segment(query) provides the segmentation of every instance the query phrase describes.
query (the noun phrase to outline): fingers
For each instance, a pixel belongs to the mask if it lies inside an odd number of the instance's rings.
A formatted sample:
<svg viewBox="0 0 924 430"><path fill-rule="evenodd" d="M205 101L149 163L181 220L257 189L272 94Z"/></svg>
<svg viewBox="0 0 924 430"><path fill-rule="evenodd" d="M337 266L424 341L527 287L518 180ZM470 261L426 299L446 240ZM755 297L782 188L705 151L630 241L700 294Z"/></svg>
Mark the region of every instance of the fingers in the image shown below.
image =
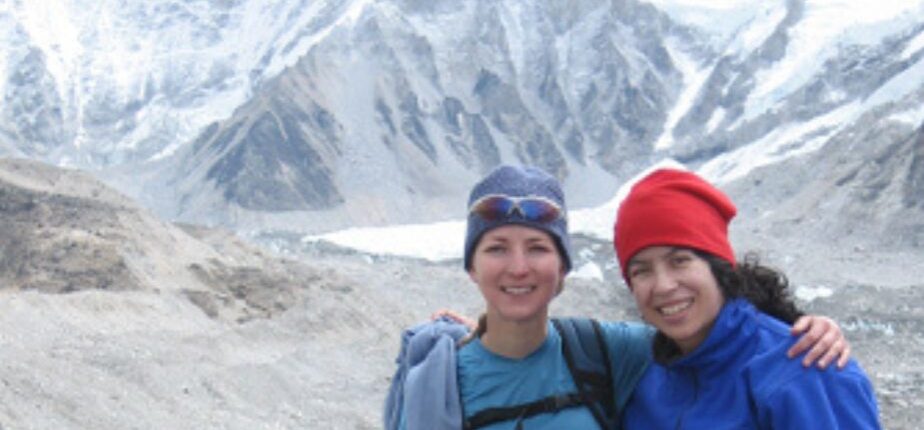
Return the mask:
<svg viewBox="0 0 924 430"><path fill-rule="evenodd" d="M851 349L850 345L845 340L845 345L843 350L837 363L837 367L842 370L848 363L850 357Z"/></svg>
<svg viewBox="0 0 924 430"><path fill-rule="evenodd" d="M793 326L791 331L794 336L802 333L799 340L787 351L787 355L791 358L803 353L802 365L808 367L814 364L820 369L824 369L832 363L836 362L838 369L846 366L850 356L850 346L836 322L827 317L807 316L799 319Z"/></svg>
<svg viewBox="0 0 924 430"><path fill-rule="evenodd" d="M802 361L803 366L808 367L817 361L830 346L833 342L833 338L826 335L830 332L828 321L822 318L813 316L811 326L805 336L812 338L811 348L805 356Z"/></svg>
<svg viewBox="0 0 924 430"><path fill-rule="evenodd" d="M791 332L794 336L802 333L809 327L812 317L802 316L795 322L791 328Z"/></svg>
<svg viewBox="0 0 924 430"><path fill-rule="evenodd" d="M445 316L446 317L453 318L454 312L448 309L442 308L441 308L431 314L430 318L431 320L435 320Z"/></svg>
<svg viewBox="0 0 924 430"><path fill-rule="evenodd" d="M821 334L817 341L812 344L811 348L805 355L802 360L803 366L808 367L815 363L830 349L836 338L836 336L832 336L828 333ZM813 327L810 332L815 330Z"/></svg>
<svg viewBox="0 0 924 430"><path fill-rule="evenodd" d="M442 317L448 318L458 322L463 322L467 320L467 318L459 313L455 311L448 309L443 308L437 311L432 314L431 317L432 320L438 319Z"/></svg>
<svg viewBox="0 0 924 430"><path fill-rule="evenodd" d="M431 321L434 321L441 318L447 318L464 325L472 329L477 326L477 321L471 319L459 313L449 309L443 308L434 312L430 317Z"/></svg>
<svg viewBox="0 0 924 430"><path fill-rule="evenodd" d="M820 369L825 369L833 361L843 348L843 343L838 336L829 331L815 344L807 355L803 360L803 365L807 367L814 363Z"/></svg>
<svg viewBox="0 0 924 430"><path fill-rule="evenodd" d="M793 327L793 334L796 335L803 333L797 342L788 350L787 355L789 358L793 358L808 350L816 344L826 330L818 319L814 317L801 317ZM803 365L810 365L819 354L812 355L810 350L810 355L805 357L808 361L803 360Z"/></svg>
<svg viewBox="0 0 924 430"><path fill-rule="evenodd" d="M836 338L830 348L825 352L823 356L817 363L817 367L821 369L826 369L828 365L836 360L843 352L847 346L846 341L841 338Z"/></svg>
<svg viewBox="0 0 924 430"><path fill-rule="evenodd" d="M791 359L799 355L810 347L815 341L804 336L803 335L787 352L787 357Z"/></svg>

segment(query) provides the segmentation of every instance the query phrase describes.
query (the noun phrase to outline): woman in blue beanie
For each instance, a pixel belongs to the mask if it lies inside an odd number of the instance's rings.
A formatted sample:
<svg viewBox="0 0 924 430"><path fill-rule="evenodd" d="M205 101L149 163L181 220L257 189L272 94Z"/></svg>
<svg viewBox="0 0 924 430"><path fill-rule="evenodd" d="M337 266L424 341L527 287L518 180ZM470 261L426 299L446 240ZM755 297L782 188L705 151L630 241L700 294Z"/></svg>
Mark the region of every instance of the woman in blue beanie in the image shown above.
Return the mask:
<svg viewBox="0 0 924 430"><path fill-rule="evenodd" d="M404 332L398 370L393 377L385 409L385 428L414 430L465 429L586 429L619 428L619 421L607 420L575 380L569 366L570 349L563 345L563 337L549 317L549 304L563 290L563 281L572 266L566 207L560 184L553 176L533 167L500 166L475 185L468 200L468 221L464 252L464 266L485 300L486 310L473 333L446 318L418 326ZM652 329L639 323L604 322L598 325L609 367L612 405L607 410L622 411L651 359ZM830 359L845 351L845 345L836 326L823 319L809 317L807 326L813 326L811 339L798 345L796 353L808 350L816 339L825 339L812 354ZM821 335L834 335L836 343Z"/></svg>

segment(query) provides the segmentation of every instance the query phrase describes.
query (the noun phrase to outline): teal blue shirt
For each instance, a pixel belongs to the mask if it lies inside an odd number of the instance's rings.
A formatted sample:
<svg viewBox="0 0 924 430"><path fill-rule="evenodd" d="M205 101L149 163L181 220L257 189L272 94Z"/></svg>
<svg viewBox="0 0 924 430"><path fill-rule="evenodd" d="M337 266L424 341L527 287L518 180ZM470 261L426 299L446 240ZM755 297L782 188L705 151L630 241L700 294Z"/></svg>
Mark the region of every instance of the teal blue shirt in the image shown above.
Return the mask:
<svg viewBox="0 0 924 430"><path fill-rule="evenodd" d="M531 354L521 359L511 359L497 355L486 349L478 338L458 351L458 379L464 413L467 418L487 408L520 405L558 394L573 393L576 389L563 355L561 338L550 322L547 337L542 345ZM653 329L642 324L617 322L601 322L613 371L615 398L619 411L623 410L633 390L650 361L650 348ZM553 429L587 430L599 428L592 415L586 407L564 409L555 413L540 414L523 420L524 428L532 430ZM487 426L484 430L500 430L513 429L516 424L515 419Z"/></svg>

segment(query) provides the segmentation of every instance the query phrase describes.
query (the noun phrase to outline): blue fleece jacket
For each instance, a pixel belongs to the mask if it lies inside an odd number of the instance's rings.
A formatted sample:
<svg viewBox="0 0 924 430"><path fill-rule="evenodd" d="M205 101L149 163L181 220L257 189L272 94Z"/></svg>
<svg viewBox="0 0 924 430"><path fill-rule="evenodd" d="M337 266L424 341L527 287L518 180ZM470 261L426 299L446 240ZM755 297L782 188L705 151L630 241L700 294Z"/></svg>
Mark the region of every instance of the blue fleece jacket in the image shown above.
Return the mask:
<svg viewBox="0 0 924 430"><path fill-rule="evenodd" d="M790 335L788 325L756 310L749 302L733 299L724 306L706 340L691 353L668 364L652 364L645 373L627 407L623 420L628 429L875 429L880 428L877 405L870 381L856 362L851 360L845 369L840 370L830 367L826 370L802 367L801 360L787 358L785 353L796 340Z"/></svg>

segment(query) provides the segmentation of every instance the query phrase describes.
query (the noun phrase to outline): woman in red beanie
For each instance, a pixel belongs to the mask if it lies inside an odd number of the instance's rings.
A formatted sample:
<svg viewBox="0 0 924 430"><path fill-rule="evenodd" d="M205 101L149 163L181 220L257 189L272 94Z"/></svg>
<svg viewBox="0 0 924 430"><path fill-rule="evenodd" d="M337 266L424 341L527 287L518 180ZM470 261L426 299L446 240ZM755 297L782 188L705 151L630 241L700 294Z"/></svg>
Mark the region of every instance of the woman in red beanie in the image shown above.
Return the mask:
<svg viewBox="0 0 924 430"><path fill-rule="evenodd" d="M750 257L738 263L728 239L728 226L737 209L724 193L691 172L663 168L648 175L634 186L619 209L615 225L614 243L622 272L644 319L658 329L653 344L654 363L646 370L625 410L624 425L636 429L699 429L703 428L768 429L870 429L879 428L877 405L869 379L855 361L850 360L842 371L806 369L785 357L785 351L794 344L788 324L800 316L789 295L785 276Z"/></svg>

